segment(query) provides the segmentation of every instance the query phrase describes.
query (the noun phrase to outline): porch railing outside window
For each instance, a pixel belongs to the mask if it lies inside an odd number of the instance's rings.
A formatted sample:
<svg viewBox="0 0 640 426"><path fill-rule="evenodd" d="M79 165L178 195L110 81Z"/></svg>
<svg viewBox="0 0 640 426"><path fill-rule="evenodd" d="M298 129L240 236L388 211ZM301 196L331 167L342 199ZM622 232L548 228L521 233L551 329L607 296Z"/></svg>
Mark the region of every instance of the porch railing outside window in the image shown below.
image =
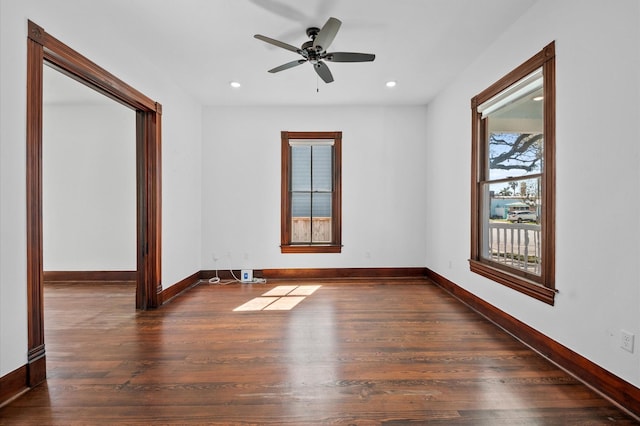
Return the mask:
<svg viewBox="0 0 640 426"><path fill-rule="evenodd" d="M488 244L488 256L495 262L500 264L536 275L540 275L541 261L541 228L540 224L495 222L491 221L488 227L488 236L487 240Z"/></svg>

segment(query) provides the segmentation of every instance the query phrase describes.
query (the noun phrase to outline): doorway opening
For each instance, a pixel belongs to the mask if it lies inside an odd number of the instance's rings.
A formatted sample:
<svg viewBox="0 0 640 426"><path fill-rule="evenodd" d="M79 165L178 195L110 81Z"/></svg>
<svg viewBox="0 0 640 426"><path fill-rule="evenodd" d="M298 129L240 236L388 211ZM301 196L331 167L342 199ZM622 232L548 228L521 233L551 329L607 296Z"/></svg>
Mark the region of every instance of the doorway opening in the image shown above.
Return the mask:
<svg viewBox="0 0 640 426"><path fill-rule="evenodd" d="M60 73L45 62L43 84L43 266L45 286L50 282L128 282L135 286L136 270L136 122L135 111Z"/></svg>
<svg viewBox="0 0 640 426"><path fill-rule="evenodd" d="M46 380L46 358L44 340L43 265L43 199L42 182L43 68L45 64L136 111L136 309L150 309L159 306L159 293L162 289L161 278L161 105L147 97L129 85L58 40L32 21L28 21L27 58L27 130L26 134L27 156L26 176L27 180L27 284L28 344L27 385L32 387Z"/></svg>

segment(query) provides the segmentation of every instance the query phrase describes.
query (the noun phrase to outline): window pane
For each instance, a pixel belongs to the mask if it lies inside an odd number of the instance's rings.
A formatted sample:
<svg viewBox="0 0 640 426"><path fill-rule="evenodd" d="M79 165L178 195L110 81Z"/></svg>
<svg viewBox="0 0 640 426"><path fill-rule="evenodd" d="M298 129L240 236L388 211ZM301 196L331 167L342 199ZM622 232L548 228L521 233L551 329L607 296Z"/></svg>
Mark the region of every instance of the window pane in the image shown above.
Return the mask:
<svg viewBox="0 0 640 426"><path fill-rule="evenodd" d="M332 193L292 193L292 243L324 243L331 242L332 238L332 225L331 205Z"/></svg>
<svg viewBox="0 0 640 426"><path fill-rule="evenodd" d="M540 215L542 210L540 177L531 179L517 179L497 184L482 184L482 257L521 271L536 275L541 275L542 257L541 253L542 241L542 235L540 221Z"/></svg>
<svg viewBox="0 0 640 426"><path fill-rule="evenodd" d="M311 194L307 192L297 193L291 193L291 209L293 217L311 217Z"/></svg>
<svg viewBox="0 0 640 426"><path fill-rule="evenodd" d="M332 237L332 230L331 225L332 221L331 214L331 203L332 193L314 193L312 200L312 242L330 242Z"/></svg>
<svg viewBox="0 0 640 426"><path fill-rule="evenodd" d="M534 134L530 133L491 133L489 136L489 173L488 180L502 179L508 177L524 176L534 174L539 174L542 172L543 152L543 133L538 133Z"/></svg>
<svg viewBox="0 0 640 426"><path fill-rule="evenodd" d="M312 217L331 217L331 203L332 193L314 193L312 200Z"/></svg>
<svg viewBox="0 0 640 426"><path fill-rule="evenodd" d="M310 191L311 187L311 151L312 147L308 145L303 145L301 146L291 146L291 187L292 191Z"/></svg>
<svg viewBox="0 0 640 426"><path fill-rule="evenodd" d="M313 191L332 191L332 168L333 146L329 145L312 146L312 181Z"/></svg>
<svg viewBox="0 0 640 426"><path fill-rule="evenodd" d="M333 145L295 145L291 147L292 161L292 188L291 199L292 221L292 243L326 243L332 241L332 205L332 191Z"/></svg>
<svg viewBox="0 0 640 426"><path fill-rule="evenodd" d="M542 173L543 167L544 124L543 115L543 88L539 87L536 91L523 93L516 98L487 115L488 147L487 154L488 180L501 179L507 177L516 177Z"/></svg>
<svg viewBox="0 0 640 426"><path fill-rule="evenodd" d="M305 242L307 243L311 242L311 194L307 192L308 193L291 193L291 211L292 209L291 225L292 233L291 238L292 242L297 243Z"/></svg>

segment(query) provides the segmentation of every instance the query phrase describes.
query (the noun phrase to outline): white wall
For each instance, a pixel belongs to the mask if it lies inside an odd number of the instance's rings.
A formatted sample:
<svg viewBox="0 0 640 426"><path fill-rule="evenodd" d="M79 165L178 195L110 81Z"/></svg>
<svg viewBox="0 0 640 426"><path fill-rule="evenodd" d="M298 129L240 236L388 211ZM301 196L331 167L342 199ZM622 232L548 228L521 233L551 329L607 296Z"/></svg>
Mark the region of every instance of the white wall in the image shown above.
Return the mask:
<svg viewBox="0 0 640 426"><path fill-rule="evenodd" d="M0 1L0 49L2 56L0 81L0 215L0 377L25 364L27 360L26 243L26 202L25 181L26 171L25 144L26 136L25 110L27 20L31 19L57 38L163 105L162 218L162 283L165 288L201 269L201 201L200 151L202 138L201 109L198 104L145 58L142 52L133 51L127 40L120 40L111 20L105 19L102 13L96 13L94 4L82 1L52 2L46 0Z"/></svg>
<svg viewBox="0 0 640 426"><path fill-rule="evenodd" d="M203 111L203 231L202 252L204 269L281 268L423 267L425 255L425 155L426 109L422 107L258 107L252 108L210 107ZM343 249L341 254L280 254L280 175L281 159L280 134L281 130L296 131L342 131L342 205ZM213 254L218 258L217 262L212 261Z"/></svg>
<svg viewBox="0 0 640 426"><path fill-rule="evenodd" d="M44 104L43 115L43 257L45 271L136 271L136 117L134 111L105 97L103 104Z"/></svg>
<svg viewBox="0 0 640 426"><path fill-rule="evenodd" d="M487 301L635 385L640 387L640 278L638 266L640 258L639 184L640 98L640 3L636 0L591 0L582 2L541 0L524 16L507 28L503 36L486 50L483 55L429 105L427 117L428 126L427 185L427 266ZM557 193L556 286L558 290L555 306L549 306L469 272L470 138L470 99L553 40L556 44L557 94ZM620 349L620 329L636 334L636 351L632 354ZM441 209L443 205L464 206L458 209Z"/></svg>
<svg viewBox="0 0 640 426"><path fill-rule="evenodd" d="M69 15L61 4L44 0L0 1L0 93L0 377L25 364L27 359L25 149L25 95L27 18L34 20L49 32L163 105L162 276L164 288L202 268L370 267L427 266L484 299L632 383L640 387L640 331L639 210L640 70L640 13L638 0L539 1L526 15L505 29L505 35L496 42L426 109L417 107L269 108L201 108L114 32L109 20L102 20L91 2L68 2L81 12ZM470 99L551 41L556 40L557 64L557 289L556 305L551 307L468 272L469 232ZM332 255L283 255L279 253L280 130L342 130L344 134L343 161L343 253ZM633 355L619 348L619 330L624 328L636 334L636 350Z"/></svg>

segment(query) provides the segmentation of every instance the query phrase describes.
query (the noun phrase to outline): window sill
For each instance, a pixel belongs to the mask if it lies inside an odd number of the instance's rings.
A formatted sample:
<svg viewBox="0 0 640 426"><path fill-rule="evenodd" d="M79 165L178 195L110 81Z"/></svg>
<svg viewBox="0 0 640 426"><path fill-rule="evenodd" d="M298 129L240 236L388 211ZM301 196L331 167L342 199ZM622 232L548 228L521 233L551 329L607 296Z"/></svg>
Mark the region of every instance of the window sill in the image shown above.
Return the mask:
<svg viewBox="0 0 640 426"><path fill-rule="evenodd" d="M469 260L470 268L471 271L520 292L550 305L554 305L555 294L555 290L545 287L541 285L493 267L486 263L474 260Z"/></svg>
<svg viewBox="0 0 640 426"><path fill-rule="evenodd" d="M341 253L342 245L281 245L281 253Z"/></svg>

